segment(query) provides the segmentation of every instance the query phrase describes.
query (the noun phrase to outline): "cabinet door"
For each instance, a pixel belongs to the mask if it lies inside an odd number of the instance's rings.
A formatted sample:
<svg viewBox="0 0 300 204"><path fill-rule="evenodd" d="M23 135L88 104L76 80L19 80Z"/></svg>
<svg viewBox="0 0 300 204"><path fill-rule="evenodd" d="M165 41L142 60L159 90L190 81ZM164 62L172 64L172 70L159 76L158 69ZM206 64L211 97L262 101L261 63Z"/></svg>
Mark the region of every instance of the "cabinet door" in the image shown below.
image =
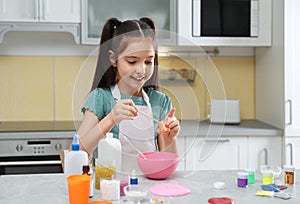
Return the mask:
<svg viewBox="0 0 300 204"><path fill-rule="evenodd" d="M0 0L0 21L18 21L25 22L29 21L30 22L39 20L38 19L38 0Z"/></svg>
<svg viewBox="0 0 300 204"><path fill-rule="evenodd" d="M285 148L286 148L285 154L286 152L286 157L285 164L290 165L296 166L295 167L296 169L300 169L300 138L298 137L296 138L286 138L286 144Z"/></svg>
<svg viewBox="0 0 300 204"><path fill-rule="evenodd" d="M79 23L81 20L81 0L0 0L0 21L15 22L60 22Z"/></svg>
<svg viewBox="0 0 300 204"><path fill-rule="evenodd" d="M182 171L186 170L185 169L186 160L185 149L185 137L181 136L183 137L178 136L180 137L177 137L177 145L180 158L179 164L178 165L177 170Z"/></svg>
<svg viewBox="0 0 300 204"><path fill-rule="evenodd" d="M209 136L206 138L194 138L188 137L186 144L186 164L187 170L230 170L243 169L247 167L247 137L224 137L216 138Z"/></svg>
<svg viewBox="0 0 300 204"><path fill-rule="evenodd" d="M60 22L79 23L81 20L81 1L79 0L41 0L40 7L40 21L51 22Z"/></svg>
<svg viewBox="0 0 300 204"><path fill-rule="evenodd" d="M299 88L300 84L299 75L300 77L299 60L299 55L300 37L299 39L300 32L300 28L298 19L300 18L300 12L299 14L300 4L300 0L290 0L288 1L284 1L285 5L285 24L284 40L285 46L284 59L285 73L285 83L286 113L286 121L285 136L300 136L300 90Z"/></svg>
<svg viewBox="0 0 300 204"><path fill-rule="evenodd" d="M82 40L83 44L99 44L101 31L107 19L115 17L122 21L130 19L138 19L145 16L149 17L154 20L157 28L158 41L163 44L170 44L174 45L176 40L175 36L176 28L176 0L150 0L128 0L124 1L116 0L83 0L82 7Z"/></svg>
<svg viewBox="0 0 300 204"><path fill-rule="evenodd" d="M250 136L249 139L249 153L248 151L249 165L248 163L249 168L254 168L259 169L261 165L265 165L266 164L271 165L282 166L282 137L280 136Z"/></svg>

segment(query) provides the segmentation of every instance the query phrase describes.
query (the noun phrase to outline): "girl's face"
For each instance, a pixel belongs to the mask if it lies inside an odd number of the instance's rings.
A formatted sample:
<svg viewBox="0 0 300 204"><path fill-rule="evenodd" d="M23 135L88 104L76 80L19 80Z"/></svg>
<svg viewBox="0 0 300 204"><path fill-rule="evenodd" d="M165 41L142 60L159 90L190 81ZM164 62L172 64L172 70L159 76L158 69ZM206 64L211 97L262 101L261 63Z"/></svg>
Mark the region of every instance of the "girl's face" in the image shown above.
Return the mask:
<svg viewBox="0 0 300 204"><path fill-rule="evenodd" d="M128 95L138 96L142 96L142 88L145 82L150 79L153 73L154 65L154 61L155 53L152 41L148 38L144 38L140 39L132 38L134 39L126 39L129 40L128 44L126 48L118 57L114 65L117 67L118 71L117 81L119 89L124 93Z"/></svg>

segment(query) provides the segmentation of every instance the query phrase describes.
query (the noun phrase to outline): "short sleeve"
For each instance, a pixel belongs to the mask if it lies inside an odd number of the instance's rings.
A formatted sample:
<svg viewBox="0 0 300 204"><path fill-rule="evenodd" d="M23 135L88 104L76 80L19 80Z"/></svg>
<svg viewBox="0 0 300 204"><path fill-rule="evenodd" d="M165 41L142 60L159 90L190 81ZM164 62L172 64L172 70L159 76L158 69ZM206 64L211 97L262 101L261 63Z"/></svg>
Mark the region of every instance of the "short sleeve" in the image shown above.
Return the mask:
<svg viewBox="0 0 300 204"><path fill-rule="evenodd" d="M162 109L160 115L160 120L166 119L165 118L166 116L170 111L172 107L172 103L169 96L165 94L163 95L162 104Z"/></svg>
<svg viewBox="0 0 300 204"><path fill-rule="evenodd" d="M100 120L105 117L105 115L111 111L112 102L112 97L110 91L105 89L97 88L90 92L89 94L82 110L83 114L86 110L88 110L94 113Z"/></svg>
<svg viewBox="0 0 300 204"><path fill-rule="evenodd" d="M150 89L148 93L148 94L152 108L153 116L158 119L160 120L164 120L166 116L170 111L172 107L172 103L170 97L167 95L161 92L156 90Z"/></svg>

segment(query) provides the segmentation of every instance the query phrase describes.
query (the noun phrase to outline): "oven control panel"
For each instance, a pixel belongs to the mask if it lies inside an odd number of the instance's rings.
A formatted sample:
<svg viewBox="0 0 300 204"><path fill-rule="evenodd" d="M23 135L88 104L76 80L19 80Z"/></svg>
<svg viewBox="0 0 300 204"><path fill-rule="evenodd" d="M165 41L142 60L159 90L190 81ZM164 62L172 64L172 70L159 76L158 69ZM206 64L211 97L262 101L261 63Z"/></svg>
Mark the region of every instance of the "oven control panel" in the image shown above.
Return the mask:
<svg viewBox="0 0 300 204"><path fill-rule="evenodd" d="M2 141L0 141L1 150L0 151L1 156L23 156L44 155L59 155L60 151L69 148L72 142L72 139L52 139L48 140L30 140L26 141L22 140Z"/></svg>
<svg viewBox="0 0 300 204"><path fill-rule="evenodd" d="M53 138L49 137L25 138L14 138L6 139L4 140L0 139L0 155L3 156L18 156L51 155L59 155L61 150L69 149L70 146L72 142L74 134L68 134L68 136L66 137L61 137Z"/></svg>

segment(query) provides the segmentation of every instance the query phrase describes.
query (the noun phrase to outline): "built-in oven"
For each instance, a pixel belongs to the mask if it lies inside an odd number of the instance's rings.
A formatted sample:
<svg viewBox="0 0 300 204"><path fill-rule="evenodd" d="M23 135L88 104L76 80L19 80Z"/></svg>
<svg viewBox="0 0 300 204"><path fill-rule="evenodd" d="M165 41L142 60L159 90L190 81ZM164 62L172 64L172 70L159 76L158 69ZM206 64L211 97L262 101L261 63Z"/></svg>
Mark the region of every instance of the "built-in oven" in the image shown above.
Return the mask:
<svg viewBox="0 0 300 204"><path fill-rule="evenodd" d="M61 151L69 148L75 132L72 128L59 128L62 129L69 129L64 131L51 128L41 128L47 126L40 126L33 129L34 123L30 128L26 129L23 128L22 131L15 131L20 129L20 127L0 132L0 175L19 174L51 173L61 173L63 172L60 155ZM0 130L3 129L3 124L0 124Z"/></svg>

